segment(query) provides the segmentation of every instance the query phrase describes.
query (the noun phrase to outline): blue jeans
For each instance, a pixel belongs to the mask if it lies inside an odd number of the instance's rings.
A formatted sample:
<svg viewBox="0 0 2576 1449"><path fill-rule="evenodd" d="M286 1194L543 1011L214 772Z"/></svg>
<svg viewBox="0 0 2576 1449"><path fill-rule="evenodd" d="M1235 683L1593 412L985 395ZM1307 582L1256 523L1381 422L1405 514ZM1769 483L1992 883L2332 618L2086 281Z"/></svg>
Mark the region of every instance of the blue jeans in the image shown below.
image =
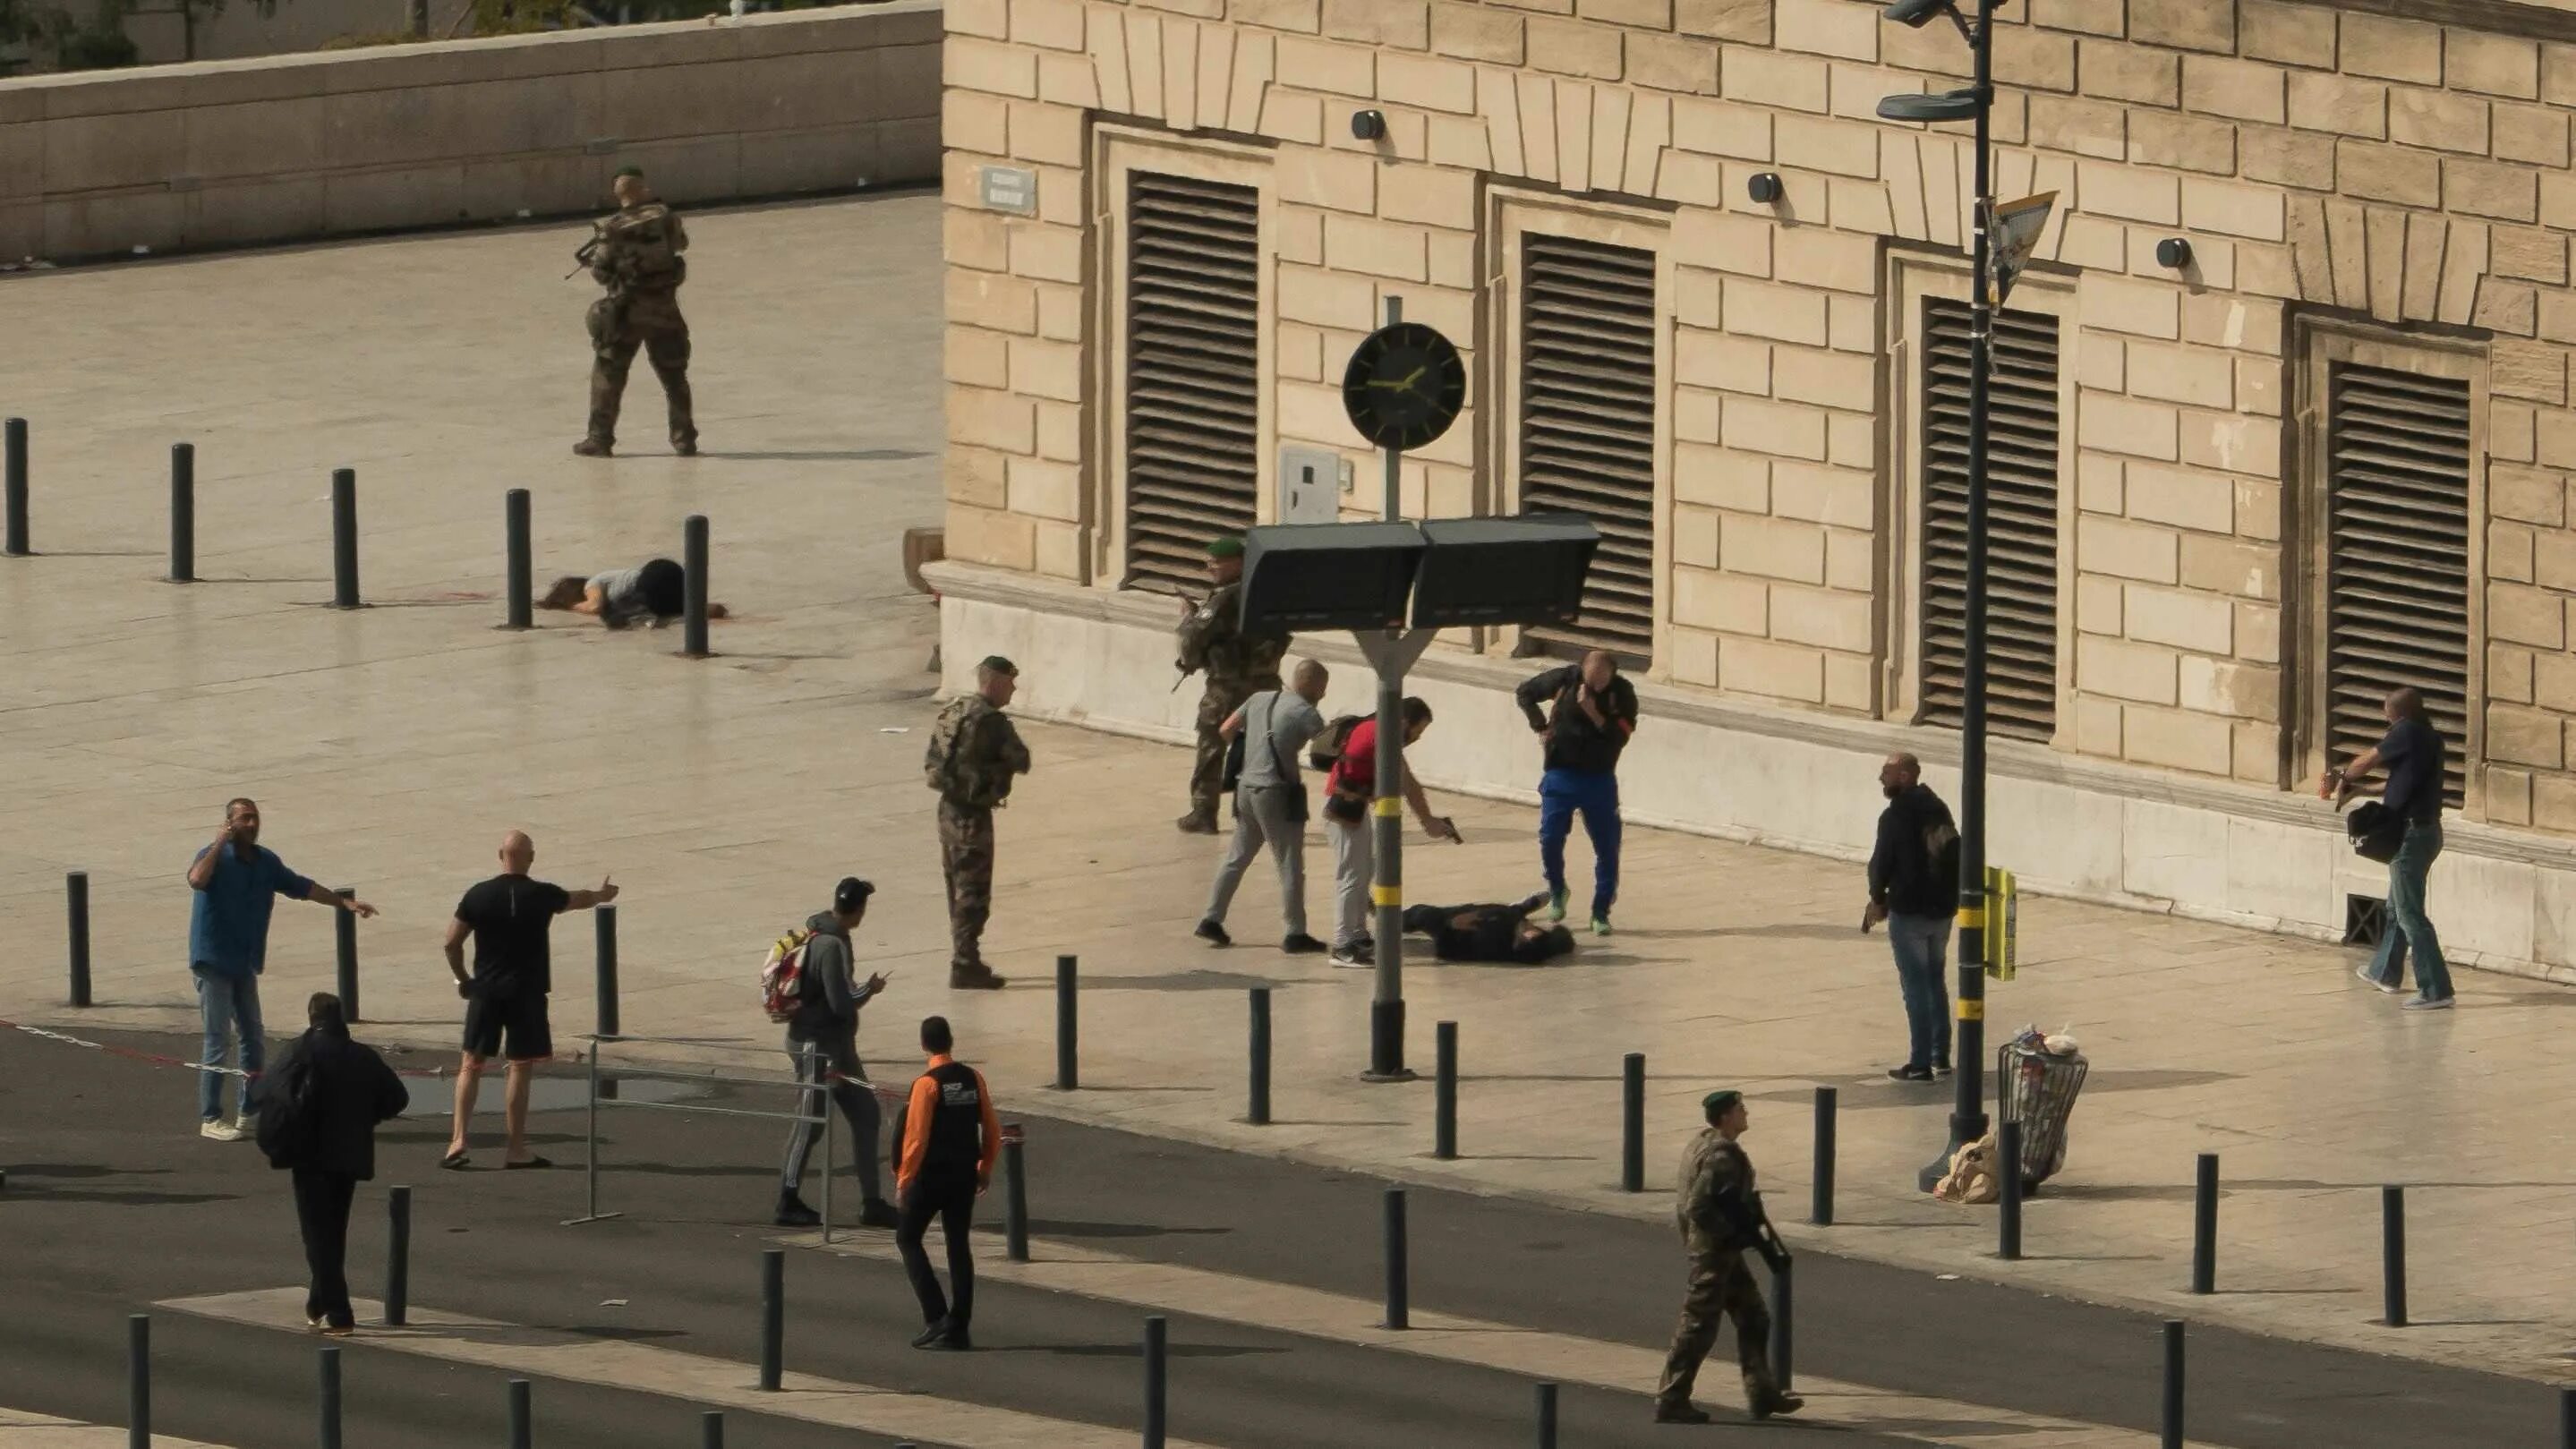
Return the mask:
<svg viewBox="0 0 2576 1449"><path fill-rule="evenodd" d="M1890 914L1885 922L1898 973L1909 1025L1909 1066L1926 1067L1950 1062L1952 1029L1945 973L1945 957L1954 918L1947 916Z"/></svg>
<svg viewBox="0 0 2576 1449"><path fill-rule="evenodd" d="M2391 862L2387 903L2393 921L2383 926L2381 938L2367 972L2377 982L2392 989L2402 984L2409 953L2413 959L2419 997L2430 1000L2448 999L2454 992L2434 927L2425 912L2425 892L2431 866L2443 848L2443 836L2438 820L2411 823L2395 858Z"/></svg>
<svg viewBox="0 0 2576 1449"><path fill-rule="evenodd" d="M265 1056L261 1010L256 975L232 976L214 972L202 964L191 966L201 1006L203 1037L201 1063L207 1066L229 1065L231 1036L239 1034L241 1070L254 1074L241 1088L240 1103L242 1112L256 1111L256 1074L263 1069ZM223 1116L225 1074L213 1072L199 1072L199 1100L200 1120L212 1122Z"/></svg>
<svg viewBox="0 0 2576 1449"><path fill-rule="evenodd" d="M1549 769L1543 775L1540 787L1539 839L1545 882L1552 893L1566 890L1564 850L1575 815L1579 812L1595 855L1595 880L1591 915L1605 919L1616 897L1622 832L1616 775L1612 773Z"/></svg>

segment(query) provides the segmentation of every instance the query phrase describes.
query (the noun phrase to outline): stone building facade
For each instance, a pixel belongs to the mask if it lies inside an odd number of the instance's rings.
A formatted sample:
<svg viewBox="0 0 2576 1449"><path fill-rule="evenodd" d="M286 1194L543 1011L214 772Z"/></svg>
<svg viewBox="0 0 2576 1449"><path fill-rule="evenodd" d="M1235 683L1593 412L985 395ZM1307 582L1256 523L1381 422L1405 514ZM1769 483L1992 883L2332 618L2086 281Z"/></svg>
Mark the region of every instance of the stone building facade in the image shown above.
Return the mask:
<svg viewBox="0 0 2576 1449"><path fill-rule="evenodd" d="M1537 761L1504 692L1542 654L1604 643L1643 681L1649 719L1626 768L1631 817L1840 854L1866 849L1877 757L1894 748L1955 762L1971 151L1964 130L1878 121L1882 95L1962 85L1968 51L1946 24L1909 31L1858 0L946 0L947 658L1018 655L1030 709L1162 736L1186 726L1188 697L1167 695L1172 588L1195 537L1259 520L1375 516L1379 466L1341 413L1340 366L1392 297L1468 352L1469 413L1401 469L1406 517L1583 507L1609 535L1579 628L1452 632L1420 671L1444 723L1422 766L1433 781L1525 799ZM2434 893L2436 919L2465 963L2564 975L2576 961L2576 551L2568 229L2576 226L2576 13L2521 0L2009 0L1996 36L1996 194L2055 193L2056 207L1999 329L1995 467L1995 856L2036 888L2335 937L2368 928L2385 876L2352 856L2313 786L2325 762L2373 739L2377 695L2394 683L2424 687L2453 746L2456 815Z"/></svg>

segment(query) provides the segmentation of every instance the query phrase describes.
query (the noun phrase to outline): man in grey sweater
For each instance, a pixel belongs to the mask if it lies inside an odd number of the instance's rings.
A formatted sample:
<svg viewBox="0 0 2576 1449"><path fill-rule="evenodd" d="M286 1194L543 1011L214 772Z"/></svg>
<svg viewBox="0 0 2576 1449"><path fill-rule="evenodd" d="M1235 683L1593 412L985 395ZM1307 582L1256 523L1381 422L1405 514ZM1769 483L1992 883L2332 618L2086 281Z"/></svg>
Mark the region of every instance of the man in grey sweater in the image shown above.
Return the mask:
<svg viewBox="0 0 2576 1449"><path fill-rule="evenodd" d="M816 914L806 923L811 936L804 948L798 1006L787 1027L786 1043L800 1083L817 1083L847 1124L852 1138L852 1164L863 1193L861 1224L892 1229L900 1220L892 1205L882 1197L878 1148L880 1110L855 1047L860 1009L886 985L881 973L856 982L850 932L863 920L873 885L852 876L837 884L831 911ZM822 1223L821 1214L804 1202L799 1191L820 1123L799 1121L791 1128L775 1218L780 1227L811 1227ZM816 1089L798 1093L799 1117L824 1116Z"/></svg>

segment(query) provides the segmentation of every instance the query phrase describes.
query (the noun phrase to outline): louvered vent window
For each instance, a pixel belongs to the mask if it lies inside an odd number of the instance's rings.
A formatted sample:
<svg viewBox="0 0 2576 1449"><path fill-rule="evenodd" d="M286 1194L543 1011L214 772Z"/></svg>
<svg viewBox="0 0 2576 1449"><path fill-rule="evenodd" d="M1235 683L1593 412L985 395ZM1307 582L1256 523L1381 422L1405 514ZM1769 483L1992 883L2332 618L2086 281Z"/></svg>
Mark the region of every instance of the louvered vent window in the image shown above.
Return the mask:
<svg viewBox="0 0 2576 1449"><path fill-rule="evenodd" d="M1602 536L1586 580L1581 616L1573 627L1530 628L1526 636L1551 653L1606 648L1640 668L1650 662L1655 618L1654 543L1656 376L1656 261L1648 251L1532 234L1523 238L1520 380L1520 499L1524 512L1570 512L1590 518Z"/></svg>
<svg viewBox="0 0 2576 1449"><path fill-rule="evenodd" d="M1988 435L1987 716L1992 733L2044 741L2053 734L2057 696L2058 534L2058 321L2049 315L2004 310L1996 314ZM1926 300L1922 352L1922 713L1926 723L1956 728L1961 722L1964 694L1971 309L1964 303Z"/></svg>
<svg viewBox="0 0 2576 1449"><path fill-rule="evenodd" d="M2463 381L2335 362L2328 380L2325 741L2337 762L2376 744L2386 732L2383 699L2393 688L2415 687L2447 746L2445 797L2455 807L2462 802L2466 771L2468 648L2468 484L2471 442L2469 389Z"/></svg>
<svg viewBox="0 0 2576 1449"><path fill-rule="evenodd" d="M1249 187L1139 171L1130 173L1128 204L1126 416L1127 586L1162 591L1202 580L1206 545L1213 537L1241 532L1255 523L1259 469L1258 190Z"/></svg>

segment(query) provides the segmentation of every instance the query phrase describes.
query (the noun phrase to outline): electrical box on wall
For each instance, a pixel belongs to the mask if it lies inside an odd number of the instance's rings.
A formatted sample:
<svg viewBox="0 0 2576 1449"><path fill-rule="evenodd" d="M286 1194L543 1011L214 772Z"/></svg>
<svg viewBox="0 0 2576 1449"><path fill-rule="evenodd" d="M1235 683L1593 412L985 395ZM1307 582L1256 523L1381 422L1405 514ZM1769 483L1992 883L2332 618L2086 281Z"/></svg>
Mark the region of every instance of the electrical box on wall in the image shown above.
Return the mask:
<svg viewBox="0 0 2576 1449"><path fill-rule="evenodd" d="M1282 449L1278 473L1280 493L1277 521L1288 524L1333 523L1340 520L1341 500L1352 489L1352 464L1338 453L1328 449L1292 446Z"/></svg>

